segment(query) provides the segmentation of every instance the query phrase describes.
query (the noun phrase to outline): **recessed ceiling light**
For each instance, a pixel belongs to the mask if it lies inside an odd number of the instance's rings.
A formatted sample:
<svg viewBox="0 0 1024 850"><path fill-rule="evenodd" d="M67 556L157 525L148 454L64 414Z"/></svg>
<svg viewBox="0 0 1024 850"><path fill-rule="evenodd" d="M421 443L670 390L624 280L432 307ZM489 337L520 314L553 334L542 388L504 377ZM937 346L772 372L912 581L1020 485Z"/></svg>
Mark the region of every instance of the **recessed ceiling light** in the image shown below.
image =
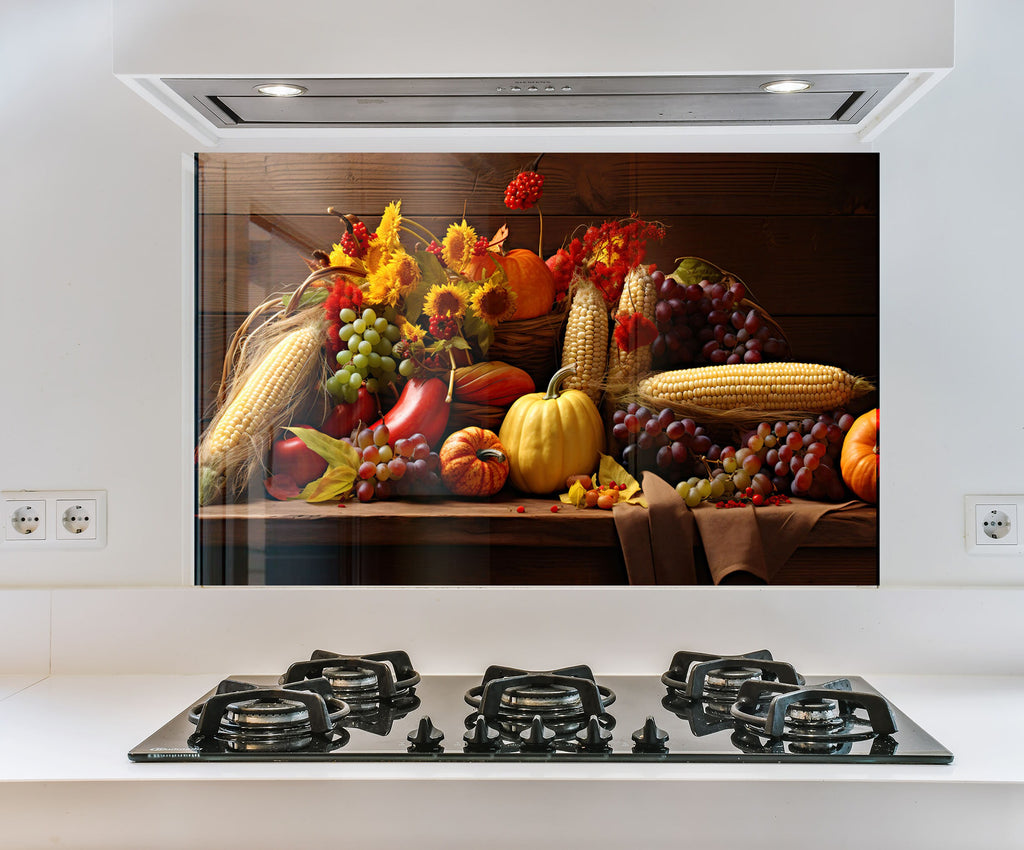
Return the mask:
<svg viewBox="0 0 1024 850"><path fill-rule="evenodd" d="M292 84L276 83L271 84L265 84L255 87L260 94L278 97L288 97L300 95L308 91L304 87Z"/></svg>
<svg viewBox="0 0 1024 850"><path fill-rule="evenodd" d="M778 80L762 84L760 87L764 91L772 93L791 93L803 91L811 88L813 84L809 82L801 80Z"/></svg>

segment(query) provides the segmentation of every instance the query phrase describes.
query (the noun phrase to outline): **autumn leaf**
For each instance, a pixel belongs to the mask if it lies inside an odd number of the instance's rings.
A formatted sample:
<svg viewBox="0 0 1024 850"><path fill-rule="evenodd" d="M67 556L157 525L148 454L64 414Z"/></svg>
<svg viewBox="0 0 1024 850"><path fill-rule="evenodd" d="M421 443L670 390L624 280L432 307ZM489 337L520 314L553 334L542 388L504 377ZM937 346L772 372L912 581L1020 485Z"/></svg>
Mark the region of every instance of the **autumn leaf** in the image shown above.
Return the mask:
<svg viewBox="0 0 1024 850"><path fill-rule="evenodd" d="M587 490L578 481L573 483L568 492L560 495L560 501L565 504L577 507L584 507Z"/></svg>
<svg viewBox="0 0 1024 850"><path fill-rule="evenodd" d="M358 467L360 459L356 449L348 443L341 440L335 439L312 428L304 427L291 427L286 429L300 438L305 445L328 462L329 467L347 467L354 470Z"/></svg>
<svg viewBox="0 0 1024 850"><path fill-rule="evenodd" d="M503 244L507 239L509 235L509 230L507 224L503 224L496 232L490 241L488 249L490 252L501 253Z"/></svg>
<svg viewBox="0 0 1024 850"><path fill-rule="evenodd" d="M298 496L308 502L321 502L339 499L351 492L356 476L356 470L350 467L339 466L328 469L321 478L309 483Z"/></svg>
<svg viewBox="0 0 1024 850"><path fill-rule="evenodd" d="M615 484L620 488L618 501L647 507L647 504L640 490L640 484L619 464L610 456L601 454L599 467L597 475L599 485Z"/></svg>

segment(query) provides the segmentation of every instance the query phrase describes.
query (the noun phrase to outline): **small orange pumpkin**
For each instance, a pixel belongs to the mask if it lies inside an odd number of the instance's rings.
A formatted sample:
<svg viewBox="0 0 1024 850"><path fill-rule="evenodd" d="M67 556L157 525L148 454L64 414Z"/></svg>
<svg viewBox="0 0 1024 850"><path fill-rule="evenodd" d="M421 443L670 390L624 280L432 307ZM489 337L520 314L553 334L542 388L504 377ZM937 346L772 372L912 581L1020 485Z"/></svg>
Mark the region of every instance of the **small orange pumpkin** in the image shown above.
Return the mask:
<svg viewBox="0 0 1024 850"><path fill-rule="evenodd" d="M472 426L453 433L446 439L439 452L441 478L446 487L454 494L464 496L485 497L495 494L504 486L509 474L509 464L506 452L495 433L476 426Z"/></svg>
<svg viewBox="0 0 1024 850"><path fill-rule="evenodd" d="M879 451L879 409L875 408L857 418L846 435L841 449L840 464L842 478L852 492L865 502L878 503Z"/></svg>
<svg viewBox="0 0 1024 850"><path fill-rule="evenodd" d="M505 254L497 256L492 252L471 258L463 272L472 280L480 280L495 273L499 267L504 271L509 289L516 294L516 310L511 319L518 320L533 318L545 315L551 311L555 295L555 282L550 270L544 261L536 254L526 249L514 249Z"/></svg>

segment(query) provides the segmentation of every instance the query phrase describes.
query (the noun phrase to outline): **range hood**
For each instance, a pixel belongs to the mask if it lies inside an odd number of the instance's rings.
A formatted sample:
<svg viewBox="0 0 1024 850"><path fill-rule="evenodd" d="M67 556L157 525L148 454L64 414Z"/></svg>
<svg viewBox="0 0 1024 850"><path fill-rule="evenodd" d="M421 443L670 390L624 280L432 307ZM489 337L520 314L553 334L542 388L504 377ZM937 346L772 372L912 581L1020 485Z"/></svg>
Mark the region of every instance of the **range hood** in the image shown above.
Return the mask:
<svg viewBox="0 0 1024 850"><path fill-rule="evenodd" d="M425 7L410 0L342 6L332 0L293 0L285 6L264 0L219 0L215 3L114 0L114 71L118 77L179 124L207 143L234 138L292 138L369 131L543 131L558 127L650 131L853 133L865 140L895 118L951 69L953 57L953 0L873 0L828 4L810 0L772 4L743 0L721 5L686 1L623 4L599 0L519 0L498 18L486 19L464 3ZM271 84L288 86L287 97L264 93ZM770 84L781 82L802 90L776 94Z"/></svg>
<svg viewBox="0 0 1024 850"><path fill-rule="evenodd" d="M170 89L217 128L406 127L478 126L482 125L512 127L580 125L586 126L813 125L858 123L907 77L907 73L810 75L796 79L744 75L722 76L646 76L338 79L240 79L176 78L163 80ZM799 92L774 93L764 87L775 83L807 86ZM284 95L266 95L260 90L275 85L286 87Z"/></svg>

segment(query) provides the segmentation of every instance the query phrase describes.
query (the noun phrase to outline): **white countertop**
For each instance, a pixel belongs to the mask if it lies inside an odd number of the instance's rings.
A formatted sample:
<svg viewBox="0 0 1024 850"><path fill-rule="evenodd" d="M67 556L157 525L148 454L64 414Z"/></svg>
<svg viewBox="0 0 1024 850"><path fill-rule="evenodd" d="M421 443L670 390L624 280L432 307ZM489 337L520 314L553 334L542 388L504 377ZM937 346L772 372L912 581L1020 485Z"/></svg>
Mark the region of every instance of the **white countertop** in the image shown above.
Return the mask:
<svg viewBox="0 0 1024 850"><path fill-rule="evenodd" d="M72 847L175 847L194 840L206 847L214 835L223 847L268 846L286 838L346 835L365 849L417 837L417 848L468 846L492 817L504 824L546 819L545 838L560 847L586 836L586 847L620 847L642 833L645 847L675 846L681 834L708 848L729 847L748 831L760 847L795 846L793 829L783 829L777 843L763 829L788 818L802 830L829 829L830 846L888 846L885 829L897 829L900 847L1020 848L1024 833L1024 736L1012 734L1024 706L1024 677L862 675L955 754L952 765L716 764L542 763L131 763L125 753L224 677L206 675L54 675L32 683L31 677L0 677L0 753L0 816L5 824L0 847L40 848L61 841ZM307 814L321 805L333 828L319 833ZM726 813L729 802L742 802L742 818ZM338 819L344 810L354 819L342 828Z"/></svg>

